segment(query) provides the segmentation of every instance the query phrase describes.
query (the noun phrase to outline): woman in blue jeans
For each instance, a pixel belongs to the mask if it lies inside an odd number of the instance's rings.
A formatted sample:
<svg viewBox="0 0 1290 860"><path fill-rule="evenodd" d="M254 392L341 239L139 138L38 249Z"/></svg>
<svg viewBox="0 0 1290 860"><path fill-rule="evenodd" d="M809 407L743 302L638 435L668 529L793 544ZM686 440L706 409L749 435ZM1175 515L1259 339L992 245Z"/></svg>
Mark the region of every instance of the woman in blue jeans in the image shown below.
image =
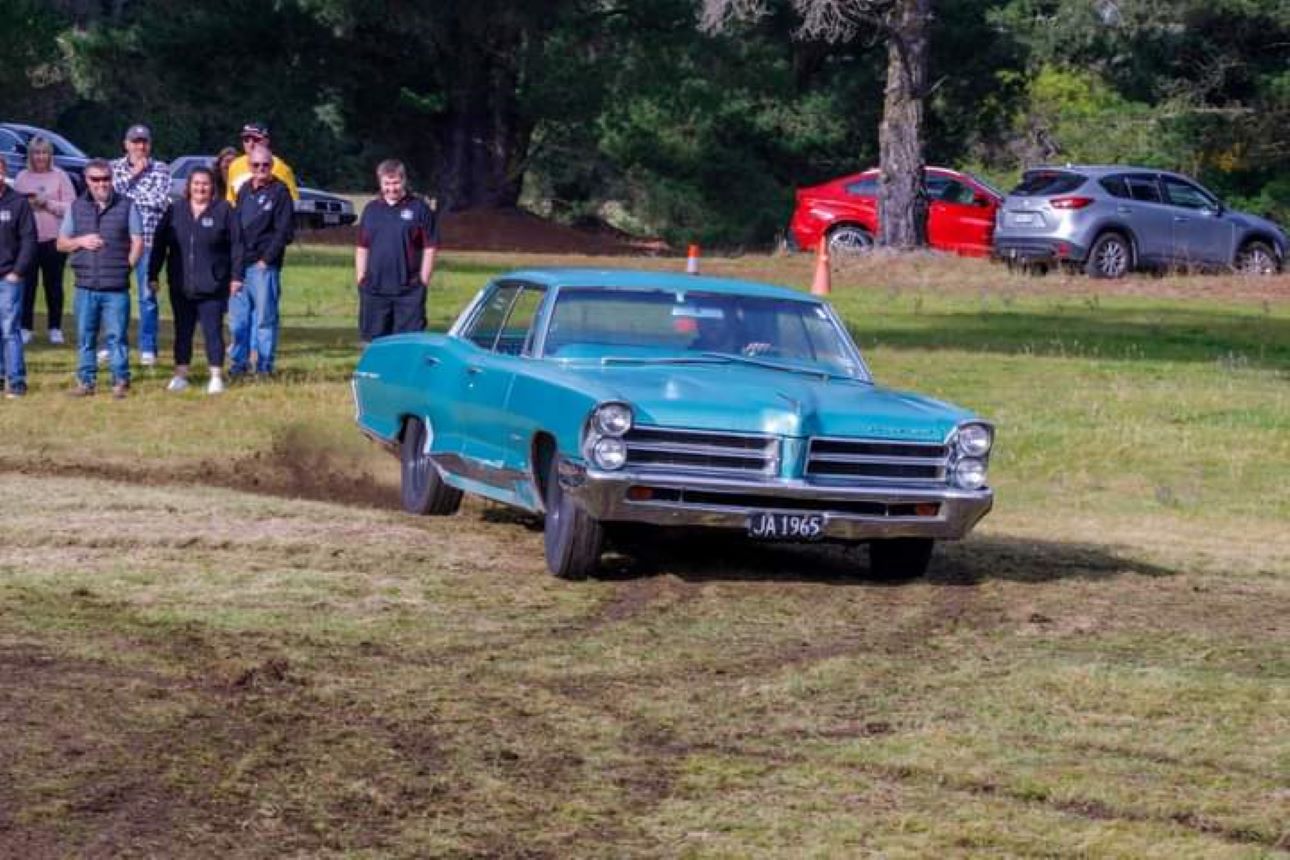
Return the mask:
<svg viewBox="0 0 1290 860"><path fill-rule="evenodd" d="M206 391L210 394L222 393L225 388L222 371L224 356L223 322L231 290L236 291L242 284L235 274L243 253L240 224L232 208L215 194L215 179L212 170L200 167L193 170L188 178L183 200L171 207L159 224L149 264L149 283L155 293L163 265L166 269L175 327L174 354L175 370L166 390L176 392L189 388L188 378L196 327L201 325L210 375Z"/></svg>

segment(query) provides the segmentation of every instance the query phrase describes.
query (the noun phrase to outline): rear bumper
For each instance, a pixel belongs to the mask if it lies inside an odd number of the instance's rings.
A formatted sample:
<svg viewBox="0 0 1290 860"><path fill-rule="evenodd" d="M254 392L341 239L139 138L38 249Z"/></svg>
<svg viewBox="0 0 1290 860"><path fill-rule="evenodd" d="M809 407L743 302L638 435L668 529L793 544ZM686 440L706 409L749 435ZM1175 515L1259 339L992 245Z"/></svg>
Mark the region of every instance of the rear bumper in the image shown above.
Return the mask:
<svg viewBox="0 0 1290 860"><path fill-rule="evenodd" d="M1054 263L1063 261L1082 262L1087 258L1088 248L1080 244L1063 239L1041 238L1021 238L999 237L996 233L992 257L1003 262L1024 263Z"/></svg>
<svg viewBox="0 0 1290 860"><path fill-rule="evenodd" d="M869 486L829 486L798 480L759 481L662 473L603 472L572 461L561 461L559 473L562 487L586 513L600 521L642 523L664 526L707 527L744 530L754 512L825 515L824 539L854 541L898 537L922 537L947 540L962 539L993 506L993 490L986 488L972 492L949 487Z"/></svg>

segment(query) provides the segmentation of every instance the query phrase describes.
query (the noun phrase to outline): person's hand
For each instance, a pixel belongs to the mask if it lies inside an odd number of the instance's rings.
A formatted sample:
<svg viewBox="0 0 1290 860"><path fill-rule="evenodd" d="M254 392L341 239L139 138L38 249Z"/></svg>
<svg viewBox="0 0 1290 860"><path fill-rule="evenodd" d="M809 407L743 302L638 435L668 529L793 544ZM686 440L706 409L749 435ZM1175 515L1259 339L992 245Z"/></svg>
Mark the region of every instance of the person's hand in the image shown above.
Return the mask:
<svg viewBox="0 0 1290 860"><path fill-rule="evenodd" d="M753 342L747 344L742 348L741 353L745 356L752 357L762 355L773 350L772 344L763 342Z"/></svg>
<svg viewBox="0 0 1290 860"><path fill-rule="evenodd" d="M4 276L4 281L11 283L21 283L22 279L15 272L10 272Z"/></svg>
<svg viewBox="0 0 1290 860"><path fill-rule="evenodd" d="M47 198L45 194L36 191L31 197L31 201L34 206L38 208L45 208L47 202Z"/></svg>
<svg viewBox="0 0 1290 860"><path fill-rule="evenodd" d="M105 243L101 235L95 233L78 236L78 242L81 249L92 251L97 251L103 248Z"/></svg>
<svg viewBox="0 0 1290 860"><path fill-rule="evenodd" d="M268 263L264 260L259 260L256 264L257 268L262 271L268 268Z"/></svg>
<svg viewBox="0 0 1290 860"><path fill-rule="evenodd" d="M159 286L159 282L156 280L150 280L147 285L149 291L154 294L158 292Z"/></svg>
<svg viewBox="0 0 1290 860"><path fill-rule="evenodd" d="M231 295L236 295L243 289L243 282L239 280L233 280L230 284L230 291Z"/></svg>

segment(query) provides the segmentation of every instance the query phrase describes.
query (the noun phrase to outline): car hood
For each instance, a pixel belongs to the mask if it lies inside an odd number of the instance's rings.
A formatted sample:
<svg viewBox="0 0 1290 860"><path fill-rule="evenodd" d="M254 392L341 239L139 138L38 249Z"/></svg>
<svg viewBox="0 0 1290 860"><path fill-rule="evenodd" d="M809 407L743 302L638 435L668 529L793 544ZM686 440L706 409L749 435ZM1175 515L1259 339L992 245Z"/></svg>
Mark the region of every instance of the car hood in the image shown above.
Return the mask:
<svg viewBox="0 0 1290 860"><path fill-rule="evenodd" d="M617 399L632 405L638 424L697 429L780 434L787 436L853 436L942 442L959 422L974 417L970 412L934 399L857 381L740 365L704 365L699 366L657 365L570 368L576 374L586 378L588 391L595 391L604 399Z"/></svg>

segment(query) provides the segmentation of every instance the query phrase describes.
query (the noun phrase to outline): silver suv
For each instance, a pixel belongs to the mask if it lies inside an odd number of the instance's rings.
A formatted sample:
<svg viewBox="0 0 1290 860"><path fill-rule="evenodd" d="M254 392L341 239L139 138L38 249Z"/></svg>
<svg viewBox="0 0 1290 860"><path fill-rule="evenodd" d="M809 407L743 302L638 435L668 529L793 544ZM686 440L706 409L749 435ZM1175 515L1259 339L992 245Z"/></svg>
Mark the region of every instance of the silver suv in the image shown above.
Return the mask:
<svg viewBox="0 0 1290 860"><path fill-rule="evenodd" d="M1040 268L1058 264L1082 268L1093 278L1120 278L1135 269L1177 267L1206 269L1233 268L1250 274L1272 274L1281 270L1287 253L1287 236L1275 223L1253 215L1230 210L1213 194L1186 176L1155 169L1119 166L1065 166L1028 169L997 212L993 256L1009 264Z"/></svg>

